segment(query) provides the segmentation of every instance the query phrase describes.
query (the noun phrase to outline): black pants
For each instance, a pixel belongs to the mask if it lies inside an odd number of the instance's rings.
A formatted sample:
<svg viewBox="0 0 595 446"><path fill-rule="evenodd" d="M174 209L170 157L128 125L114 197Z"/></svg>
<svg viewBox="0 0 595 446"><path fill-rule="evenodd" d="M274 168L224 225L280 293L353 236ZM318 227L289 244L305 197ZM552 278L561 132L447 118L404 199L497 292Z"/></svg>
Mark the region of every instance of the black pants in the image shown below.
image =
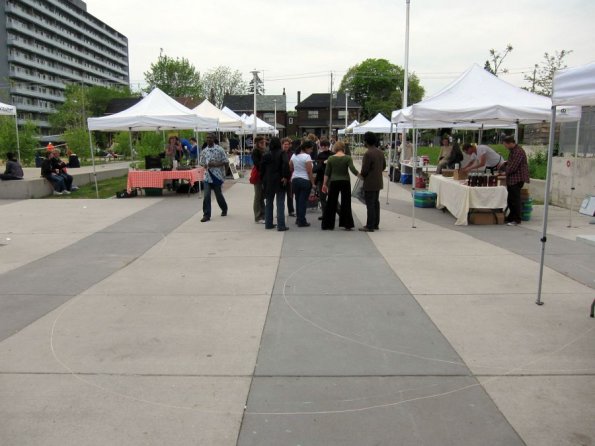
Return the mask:
<svg viewBox="0 0 595 446"><path fill-rule="evenodd" d="M507 199L507 204L509 211L509 213L506 220L509 222L521 223L521 190L525 182L521 182L513 185L507 185L508 196Z"/></svg>
<svg viewBox="0 0 595 446"><path fill-rule="evenodd" d="M379 199L380 191L365 191L365 200L367 211L367 218L366 227L369 229L379 229L380 211L380 204Z"/></svg>
<svg viewBox="0 0 595 446"><path fill-rule="evenodd" d="M326 206L323 212L323 217L321 227L323 229L330 230L335 228L335 215L337 210L339 194L341 197L341 206L339 214L339 227L350 229L354 227L354 222L351 207L351 188L349 180L329 181L329 188Z"/></svg>

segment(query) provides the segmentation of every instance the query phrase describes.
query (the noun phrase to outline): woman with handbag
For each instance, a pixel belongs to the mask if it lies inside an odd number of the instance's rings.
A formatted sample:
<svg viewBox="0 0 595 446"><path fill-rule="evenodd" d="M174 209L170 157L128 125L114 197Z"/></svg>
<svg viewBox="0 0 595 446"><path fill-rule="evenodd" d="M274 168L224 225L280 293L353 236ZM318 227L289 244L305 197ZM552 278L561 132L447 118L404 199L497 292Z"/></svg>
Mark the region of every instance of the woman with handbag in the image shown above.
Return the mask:
<svg viewBox="0 0 595 446"><path fill-rule="evenodd" d="M350 170L356 177L359 173L355 167L351 156L345 154L345 144L340 141L335 143L333 147L334 155L328 158L326 164L326 168L323 180L322 191L328 195L326 207L323 213L321 228L324 230L333 230L335 226L335 215L337 211L337 207L339 194L341 195L341 206L339 214L339 226L348 231L352 230L354 226L354 222L351 209L351 189L349 173Z"/></svg>

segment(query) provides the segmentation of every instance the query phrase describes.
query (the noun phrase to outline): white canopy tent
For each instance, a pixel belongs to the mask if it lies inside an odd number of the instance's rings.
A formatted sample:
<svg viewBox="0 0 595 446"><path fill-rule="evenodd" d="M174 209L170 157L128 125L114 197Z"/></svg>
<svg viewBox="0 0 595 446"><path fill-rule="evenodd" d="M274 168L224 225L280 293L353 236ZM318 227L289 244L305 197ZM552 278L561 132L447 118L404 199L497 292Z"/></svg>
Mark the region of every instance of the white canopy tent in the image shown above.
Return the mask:
<svg viewBox="0 0 595 446"><path fill-rule="evenodd" d="M379 112L376 116L364 124L359 125L353 128L353 134L364 134L367 132L388 134L394 132L394 127L391 122L380 113Z"/></svg>
<svg viewBox="0 0 595 446"><path fill-rule="evenodd" d="M17 155L19 163L21 162L20 151L20 145L18 127L17 111L15 106L10 105L6 104L0 102L0 115L10 116L14 116L15 122L16 135L17 145Z"/></svg>
<svg viewBox="0 0 595 446"><path fill-rule="evenodd" d="M274 128L274 126L269 124L257 117L256 118L256 132L254 132L254 115L248 115L250 116L243 115L242 119L244 123L244 128L237 133L242 134L251 134L255 133L262 134L272 134L276 135L280 132Z"/></svg>
<svg viewBox="0 0 595 446"><path fill-rule="evenodd" d="M391 116L391 121L396 124L403 122L413 123L415 127L424 128L424 122L443 122L445 127L450 127L458 123L465 122L479 123L485 126L507 123L525 124L542 122L550 120L551 99L543 96L532 93L510 84L500 79L479 66L475 63L457 79L438 93L427 99L401 110L394 111ZM557 120L562 121L576 121L580 119L580 107L569 107L559 110Z"/></svg>
<svg viewBox="0 0 595 446"><path fill-rule="evenodd" d="M218 108L206 99L191 111L195 112L200 118L209 118L217 120L217 125L213 127L201 128L198 130L207 131L225 131L229 132L234 131L238 131L242 129L244 125L239 116L233 117Z"/></svg>
<svg viewBox="0 0 595 446"><path fill-rule="evenodd" d="M200 117L194 112L167 95L160 88L156 88L144 98L136 104L127 109L113 115L103 117L89 118L87 120L89 131L89 139L97 196L98 192L94 156L91 138L91 131L147 131L181 129L190 129L195 130L210 127L216 127L217 119L206 117Z"/></svg>
<svg viewBox="0 0 595 446"><path fill-rule="evenodd" d="M595 106L595 62L582 66L564 70L555 73L553 81L553 93L551 99L551 124L549 137L548 158L544 203L544 217L541 241L542 245L538 286L537 304L542 305L541 297L545 249L545 245L547 241L547 233L548 213L550 194L552 162L555 134L555 124L558 119L559 111L575 106ZM578 141L578 128L577 130L577 143Z"/></svg>
<svg viewBox="0 0 595 446"><path fill-rule="evenodd" d="M409 123L414 128L424 128L442 122L444 127L451 127L460 123L478 123L483 128L496 125L509 124L526 124L550 121L551 99L527 91L501 80L475 63L458 78L442 90L431 97L404 109L395 111L391 115L391 121L396 124ZM580 107L566 107L559 110L558 116L559 120L568 122L580 120L581 112ZM414 140L414 158L416 154L416 145ZM415 183L413 183L413 194L415 191ZM416 212L413 207L413 217Z"/></svg>
<svg viewBox="0 0 595 446"><path fill-rule="evenodd" d="M353 130L352 129L359 125L359 123L357 120L353 120L345 129L340 129L338 132L339 135L346 135L344 134L349 133Z"/></svg>

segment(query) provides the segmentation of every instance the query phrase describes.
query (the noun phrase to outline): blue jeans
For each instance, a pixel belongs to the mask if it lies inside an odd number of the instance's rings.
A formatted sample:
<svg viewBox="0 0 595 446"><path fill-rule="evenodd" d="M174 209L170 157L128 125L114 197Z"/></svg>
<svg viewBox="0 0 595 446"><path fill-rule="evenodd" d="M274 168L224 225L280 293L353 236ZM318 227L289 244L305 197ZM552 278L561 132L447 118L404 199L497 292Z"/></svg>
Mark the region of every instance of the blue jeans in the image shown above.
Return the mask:
<svg viewBox="0 0 595 446"><path fill-rule="evenodd" d="M275 193L266 194L265 201L265 228L271 229L273 226L273 202L276 198L277 221L277 225L278 229L286 227L285 216L285 200L286 190L282 189Z"/></svg>
<svg viewBox="0 0 595 446"><path fill-rule="evenodd" d="M228 208L227 204L224 197L222 193L221 185L216 185L209 183L205 181L204 184L203 214L204 217L211 218L211 190L213 190L215 194L216 200L222 212L227 212Z"/></svg>
<svg viewBox="0 0 595 446"><path fill-rule="evenodd" d="M50 176L46 177L47 180L51 182L55 191L60 192L64 191L66 189L65 180L61 175L51 174Z"/></svg>
<svg viewBox="0 0 595 446"><path fill-rule="evenodd" d="M305 179L299 178L294 178L292 181L292 189L295 197L296 203L296 221L298 225L302 225L307 223L306 216L306 212L308 199L310 192L312 188L311 182Z"/></svg>

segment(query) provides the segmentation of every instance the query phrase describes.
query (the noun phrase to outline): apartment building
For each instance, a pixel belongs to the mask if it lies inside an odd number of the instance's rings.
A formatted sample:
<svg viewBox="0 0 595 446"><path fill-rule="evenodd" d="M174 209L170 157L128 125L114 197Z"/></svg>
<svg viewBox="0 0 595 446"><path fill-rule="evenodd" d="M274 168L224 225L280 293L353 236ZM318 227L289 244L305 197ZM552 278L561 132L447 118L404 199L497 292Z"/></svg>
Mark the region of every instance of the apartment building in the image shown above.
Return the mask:
<svg viewBox="0 0 595 446"><path fill-rule="evenodd" d="M64 101L64 92L67 85L73 83L89 86L98 85L102 86L129 85L129 65L128 40L125 36L88 13L86 4L79 0L0 0L0 100L16 106L19 125L31 119L39 126L42 134L49 134L48 116Z"/></svg>

